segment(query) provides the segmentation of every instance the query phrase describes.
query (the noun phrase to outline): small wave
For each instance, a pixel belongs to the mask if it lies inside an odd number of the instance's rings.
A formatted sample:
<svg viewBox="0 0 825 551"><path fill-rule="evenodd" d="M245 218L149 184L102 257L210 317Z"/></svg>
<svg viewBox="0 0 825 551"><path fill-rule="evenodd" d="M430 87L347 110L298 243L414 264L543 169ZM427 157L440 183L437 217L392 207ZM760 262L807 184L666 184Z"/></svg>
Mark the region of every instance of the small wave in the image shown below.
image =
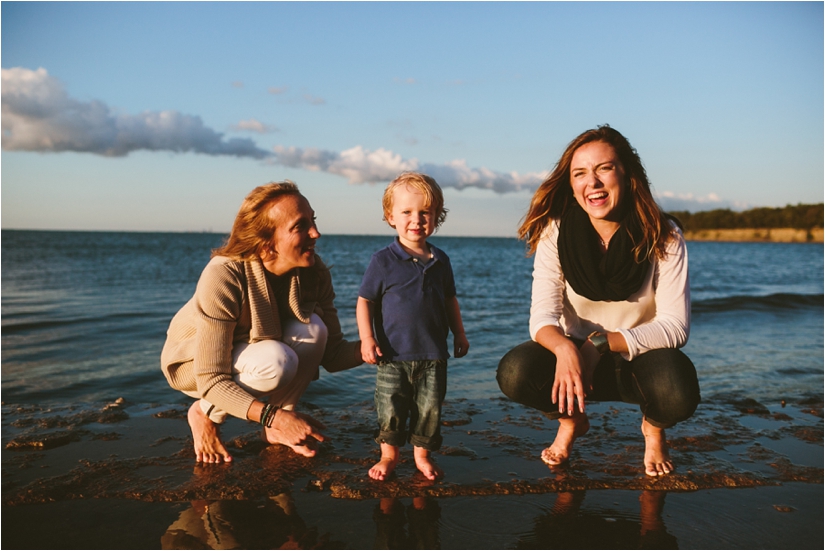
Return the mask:
<svg viewBox="0 0 825 551"><path fill-rule="evenodd" d="M104 324L119 320L148 319L158 317L160 313L152 312L134 312L130 313L116 313L99 316L95 316L59 319L43 319L31 321L14 322L4 323L2 326L2 331L4 335L16 334L16 333L73 326L87 324ZM165 312L163 316L169 316ZM30 319L35 316L29 316Z"/></svg>
<svg viewBox="0 0 825 551"><path fill-rule="evenodd" d="M692 302L692 313L708 313L738 310L776 311L786 310L807 309L814 307L823 308L823 294L801 294L779 293L765 296L732 296Z"/></svg>

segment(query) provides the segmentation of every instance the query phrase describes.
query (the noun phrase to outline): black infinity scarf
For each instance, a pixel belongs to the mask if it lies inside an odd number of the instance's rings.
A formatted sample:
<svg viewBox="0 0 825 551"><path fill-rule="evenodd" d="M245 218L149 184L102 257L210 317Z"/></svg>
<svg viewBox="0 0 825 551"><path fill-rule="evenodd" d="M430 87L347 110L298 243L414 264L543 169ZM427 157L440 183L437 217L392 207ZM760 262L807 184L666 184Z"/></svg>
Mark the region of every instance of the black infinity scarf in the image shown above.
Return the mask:
<svg viewBox="0 0 825 551"><path fill-rule="evenodd" d="M641 229L632 220L632 216L626 216L619 228L611 239L606 253L602 253L600 247L600 237L591 223L587 214L577 202L573 201L561 219L558 246L561 265L564 276L576 293L593 301L624 301L641 288L651 262L646 257L640 264L635 261L633 247L644 238Z"/></svg>

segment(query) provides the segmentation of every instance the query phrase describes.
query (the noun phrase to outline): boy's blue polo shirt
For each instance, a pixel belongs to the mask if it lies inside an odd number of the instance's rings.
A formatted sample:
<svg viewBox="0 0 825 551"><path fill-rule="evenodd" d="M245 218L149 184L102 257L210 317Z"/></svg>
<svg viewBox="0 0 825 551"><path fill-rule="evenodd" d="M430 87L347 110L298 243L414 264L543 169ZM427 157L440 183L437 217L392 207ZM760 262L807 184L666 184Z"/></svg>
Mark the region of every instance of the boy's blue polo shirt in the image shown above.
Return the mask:
<svg viewBox="0 0 825 551"><path fill-rule="evenodd" d="M397 238L389 246L373 254L359 290L360 296L374 303L374 325L375 335L383 355L381 359L385 361L445 360L449 357L447 342L449 327L445 304L446 299L456 296L454 277L449 258L445 253L433 245L429 244L433 257L425 264L404 251Z"/></svg>

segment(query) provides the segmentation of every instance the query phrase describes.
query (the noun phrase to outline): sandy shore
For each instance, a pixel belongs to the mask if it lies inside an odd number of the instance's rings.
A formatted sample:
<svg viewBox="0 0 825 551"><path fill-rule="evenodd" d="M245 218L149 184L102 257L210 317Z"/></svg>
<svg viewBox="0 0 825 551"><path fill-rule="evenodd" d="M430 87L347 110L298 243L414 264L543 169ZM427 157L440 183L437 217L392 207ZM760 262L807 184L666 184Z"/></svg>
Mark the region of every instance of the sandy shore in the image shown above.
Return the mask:
<svg viewBox="0 0 825 551"><path fill-rule="evenodd" d="M370 481L365 472L378 455L372 437L374 412L370 403L331 412L308 404L304 408L326 424L329 440L315 459L298 458L281 446L264 446L253 425L232 419L223 429L236 460L230 465L195 465L183 405L173 407L118 403L93 408L53 409L3 407L2 548L250 548L290 546L332 548L573 548L678 547L701 548L821 548L823 544L823 427L821 398L798 403L764 404L722 396L703 402L693 419L667 432L677 473L654 480L643 475L640 417L634 406L609 403L591 404L591 432L578 443L570 467L550 471L537 456L552 437L552 425L542 416L497 397L484 401L453 401L445 405L444 447L437 459L447 473L445 480L430 484L415 473L408 449L395 478L382 484Z"/></svg>
<svg viewBox="0 0 825 551"><path fill-rule="evenodd" d="M814 243L823 243L823 228L813 228L809 230L789 228L778 228L746 229L714 229L690 231L685 231L685 238L689 241L711 241L734 242L766 242L803 243L807 242Z"/></svg>

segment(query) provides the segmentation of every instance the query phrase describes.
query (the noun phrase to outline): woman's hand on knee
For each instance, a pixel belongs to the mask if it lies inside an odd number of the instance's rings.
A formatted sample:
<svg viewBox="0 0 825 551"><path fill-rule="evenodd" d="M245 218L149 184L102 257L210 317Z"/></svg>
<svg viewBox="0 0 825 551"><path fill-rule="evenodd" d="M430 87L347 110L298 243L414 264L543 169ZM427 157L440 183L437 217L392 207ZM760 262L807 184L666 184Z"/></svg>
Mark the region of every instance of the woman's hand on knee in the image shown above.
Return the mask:
<svg viewBox="0 0 825 551"><path fill-rule="evenodd" d="M558 404L559 412L563 414L573 415L575 408L576 401L578 401L580 411L584 412L585 395L588 383L583 375L583 359L579 351L571 341L571 346L560 347L553 351L557 359L555 377L551 396L553 403Z"/></svg>

